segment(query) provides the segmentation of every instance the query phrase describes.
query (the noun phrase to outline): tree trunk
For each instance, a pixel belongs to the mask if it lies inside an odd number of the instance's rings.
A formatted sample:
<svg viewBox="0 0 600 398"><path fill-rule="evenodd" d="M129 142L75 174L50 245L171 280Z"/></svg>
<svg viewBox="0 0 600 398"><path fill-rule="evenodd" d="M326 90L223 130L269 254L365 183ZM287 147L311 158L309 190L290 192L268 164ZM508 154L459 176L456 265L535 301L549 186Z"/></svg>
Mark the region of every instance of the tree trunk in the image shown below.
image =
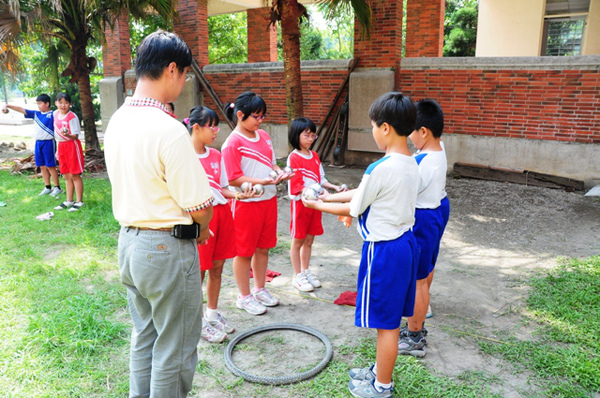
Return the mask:
<svg viewBox="0 0 600 398"><path fill-rule="evenodd" d="M293 119L304 115L303 106L303 100L300 63L300 30L299 23L302 12L297 0L283 0L281 3L281 21L283 48L284 77L286 90L286 100L288 123Z"/></svg>
<svg viewBox="0 0 600 398"><path fill-rule="evenodd" d="M70 64L62 75L71 75L71 82L77 82L79 91L83 118L85 141L85 150L94 149L100 152L100 147L95 122L90 80L90 71L89 60L86 53L87 40L84 42L73 43Z"/></svg>

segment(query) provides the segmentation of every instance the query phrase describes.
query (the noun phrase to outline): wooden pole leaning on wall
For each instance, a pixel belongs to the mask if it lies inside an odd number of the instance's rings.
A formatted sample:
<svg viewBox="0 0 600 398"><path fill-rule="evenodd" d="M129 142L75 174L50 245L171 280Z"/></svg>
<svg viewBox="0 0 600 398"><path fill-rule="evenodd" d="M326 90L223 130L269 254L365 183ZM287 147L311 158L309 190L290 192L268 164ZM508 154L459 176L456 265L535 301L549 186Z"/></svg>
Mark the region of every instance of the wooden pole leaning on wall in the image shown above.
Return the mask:
<svg viewBox="0 0 600 398"><path fill-rule="evenodd" d="M236 125L233 121L229 120L226 114L223 109L223 105L201 69L193 58L191 64L192 70L202 85L204 89L209 95L215 104L219 109L225 120L231 129L231 131L235 129Z"/></svg>

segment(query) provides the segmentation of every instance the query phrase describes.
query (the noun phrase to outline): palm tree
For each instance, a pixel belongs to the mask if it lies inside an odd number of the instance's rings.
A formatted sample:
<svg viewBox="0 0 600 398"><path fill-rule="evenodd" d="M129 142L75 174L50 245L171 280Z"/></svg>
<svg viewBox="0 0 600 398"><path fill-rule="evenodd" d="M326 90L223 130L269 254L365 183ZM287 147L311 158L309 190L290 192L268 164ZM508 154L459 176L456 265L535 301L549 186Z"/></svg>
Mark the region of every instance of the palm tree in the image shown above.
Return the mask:
<svg viewBox="0 0 600 398"><path fill-rule="evenodd" d="M87 47L91 42L103 40L105 26L111 26L121 12L128 12L134 17L139 18L152 14L158 14L170 20L177 14L171 0L1 0L0 11L0 42L9 49L17 48L24 32L42 41L54 38L69 47L70 53L69 63L61 76L69 77L71 82L77 83L80 96L84 127L86 149L100 150L95 122L90 81L90 76L97 63L96 58L87 56ZM0 51L0 63L4 60Z"/></svg>
<svg viewBox="0 0 600 398"><path fill-rule="evenodd" d="M278 21L281 25L281 30L283 45L284 78L286 93L286 101L288 121L304 115L300 60L300 24L302 20L310 18L306 8L296 0L273 0L271 11L271 25L275 25ZM365 34L369 34L372 21L372 10L367 0L321 0L317 2L327 11L327 15L333 16L341 9L352 9Z"/></svg>

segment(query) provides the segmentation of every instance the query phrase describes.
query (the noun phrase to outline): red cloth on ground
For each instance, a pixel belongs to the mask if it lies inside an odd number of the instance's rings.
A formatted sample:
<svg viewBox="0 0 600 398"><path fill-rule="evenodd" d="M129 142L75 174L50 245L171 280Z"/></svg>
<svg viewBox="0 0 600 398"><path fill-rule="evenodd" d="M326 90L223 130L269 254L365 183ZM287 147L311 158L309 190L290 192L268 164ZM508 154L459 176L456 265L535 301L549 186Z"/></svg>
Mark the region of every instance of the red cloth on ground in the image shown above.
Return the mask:
<svg viewBox="0 0 600 398"><path fill-rule="evenodd" d="M341 305L357 306L356 305L357 292L355 291L346 291L342 293L341 293L339 297L334 301L334 304Z"/></svg>
<svg viewBox="0 0 600 398"><path fill-rule="evenodd" d="M266 277L266 282L270 282L276 277L282 274L280 273L275 271L269 270L267 270ZM250 271L250 278L253 278L253 272L251 268Z"/></svg>

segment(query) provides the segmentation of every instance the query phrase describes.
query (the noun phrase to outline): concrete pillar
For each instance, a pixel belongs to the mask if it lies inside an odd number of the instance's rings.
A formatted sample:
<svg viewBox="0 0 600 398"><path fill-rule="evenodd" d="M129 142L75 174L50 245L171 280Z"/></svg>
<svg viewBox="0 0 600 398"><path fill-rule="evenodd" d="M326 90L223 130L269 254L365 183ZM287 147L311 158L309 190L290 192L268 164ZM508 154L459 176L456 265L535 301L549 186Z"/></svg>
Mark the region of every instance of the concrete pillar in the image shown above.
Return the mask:
<svg viewBox="0 0 600 398"><path fill-rule="evenodd" d="M445 14L445 0L409 0L407 4L407 22L405 52L405 57L443 57L444 22Z"/></svg>
<svg viewBox="0 0 600 398"><path fill-rule="evenodd" d="M402 32L403 0L398 0L380 1L374 0L370 2L373 11L373 16L372 29L370 37L363 37L359 23L355 19L354 46L354 56L360 58L358 65L359 68L398 68L401 59L402 51Z"/></svg>
<svg viewBox="0 0 600 398"><path fill-rule="evenodd" d="M124 72L131 68L131 53L129 23L129 18L127 12L122 12L114 22L112 29L108 25L105 31L105 35L106 41L103 45L103 55L104 77L123 77Z"/></svg>
<svg viewBox="0 0 600 398"><path fill-rule="evenodd" d="M110 119L116 110L123 104L125 95L124 94L123 77L106 77L99 81L99 92L101 100L101 109L102 131L105 131Z"/></svg>
<svg viewBox="0 0 600 398"><path fill-rule="evenodd" d="M179 20L174 21L174 32L181 37L191 49L194 58L200 67L209 64L208 49L208 19L207 2L196 0L179 0L177 10L179 14Z"/></svg>
<svg viewBox="0 0 600 398"><path fill-rule="evenodd" d="M255 9L247 9L248 53L248 63L263 62L277 62L277 29L274 27L269 27L270 17L270 8L259 8Z"/></svg>

